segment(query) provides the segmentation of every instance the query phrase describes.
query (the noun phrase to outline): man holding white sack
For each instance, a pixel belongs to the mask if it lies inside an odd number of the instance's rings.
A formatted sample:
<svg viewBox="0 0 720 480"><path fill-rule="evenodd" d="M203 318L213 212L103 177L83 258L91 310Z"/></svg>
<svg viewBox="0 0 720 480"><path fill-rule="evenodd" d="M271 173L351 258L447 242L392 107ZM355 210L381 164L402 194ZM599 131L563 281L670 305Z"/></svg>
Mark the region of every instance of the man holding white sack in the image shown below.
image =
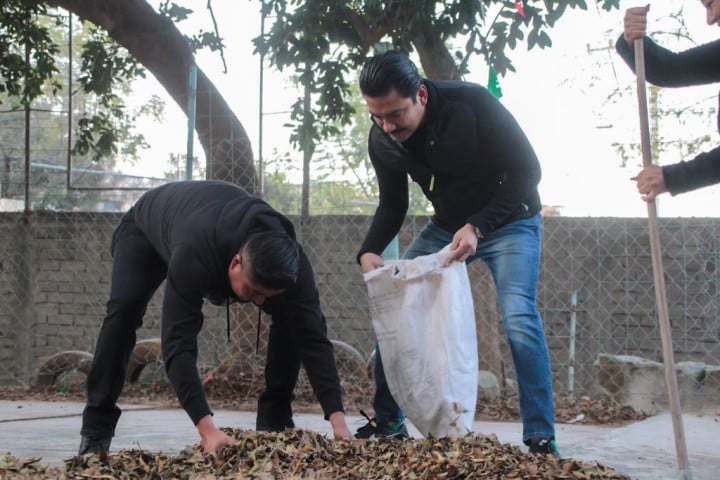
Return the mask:
<svg viewBox="0 0 720 480"><path fill-rule="evenodd" d="M379 204L366 237L357 256L363 272L367 273L384 265L381 254L400 230L408 208L408 176L420 186L434 208L434 214L403 255L404 260L435 253L450 244L452 253L447 262L470 262L480 257L489 266L496 287L505 331L508 336L518 381L524 442L532 453L559 455L555 440L552 388L548 349L536 301L537 284L542 237L541 204L537 187L542 172L533 148L516 120L490 92L476 84L459 81L432 81L422 78L407 54L397 50L390 50L368 59L360 74L360 88L374 124L369 131L368 151L379 183ZM355 434L357 438L407 437L403 414L388 389L378 348L375 372L376 389L374 401L375 417Z"/></svg>

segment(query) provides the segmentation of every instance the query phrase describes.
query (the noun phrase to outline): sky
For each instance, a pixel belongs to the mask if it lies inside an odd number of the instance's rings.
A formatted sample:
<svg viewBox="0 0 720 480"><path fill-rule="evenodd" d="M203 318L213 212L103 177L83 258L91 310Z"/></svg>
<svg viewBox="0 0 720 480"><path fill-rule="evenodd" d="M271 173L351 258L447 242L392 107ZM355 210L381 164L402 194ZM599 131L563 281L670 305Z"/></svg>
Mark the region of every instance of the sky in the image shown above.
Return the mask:
<svg viewBox="0 0 720 480"><path fill-rule="evenodd" d="M562 215L576 217L597 216L643 217L647 215L647 205L641 200L630 177L639 171L642 159L639 155L624 167L612 143L638 143L640 138L638 109L634 75L610 46L621 32L624 9L649 2L621 1L621 9L609 13L596 9L594 0L587 0L588 11L569 10L550 33L554 45L549 49L527 51L524 45L509 53L517 70L499 79L503 94L501 101L514 115L535 147L544 174L539 187L543 204L560 206ZM213 0L212 5L220 34L225 42L225 66L217 53L201 52L197 58L198 64L217 86L244 126L258 155L260 60L253 52L252 39L260 33L258 2L246 0ZM263 156L269 159L274 149L288 151L289 130L281 126L288 119L285 113L298 94L286 76L267 66L264 72L263 119ZM166 96L167 102L165 122L140 125L152 145L140 165L126 168L131 173L162 177L161 159L186 150L186 141L178 142L187 131L187 120L178 107ZM705 12L700 1L658 0L651 3L648 32L676 30L678 24L667 16L683 4L687 28L696 44L718 39L718 27L705 24ZM657 203L660 216L719 217L718 201L719 185L672 197L666 194L659 197ZM716 105L717 85L679 89L663 89L660 94L661 106ZM686 129L710 134L714 143L719 138L714 124L708 119L684 128L671 118L659 124L661 137L681 140L690 136ZM212 29L212 23L205 0L182 1L195 10L191 23L181 23L178 28L189 33ZM142 103L153 93L164 92L151 77L135 86L134 102ZM466 80L487 85L487 67L481 58L471 63ZM678 42L666 36L658 37L660 44L678 52L693 45L688 41ZM663 165L680 161L677 152L660 153L659 163ZM628 92L613 103L605 99L617 88ZM198 142L193 149L196 155L203 155ZM302 155L295 154L299 170Z"/></svg>

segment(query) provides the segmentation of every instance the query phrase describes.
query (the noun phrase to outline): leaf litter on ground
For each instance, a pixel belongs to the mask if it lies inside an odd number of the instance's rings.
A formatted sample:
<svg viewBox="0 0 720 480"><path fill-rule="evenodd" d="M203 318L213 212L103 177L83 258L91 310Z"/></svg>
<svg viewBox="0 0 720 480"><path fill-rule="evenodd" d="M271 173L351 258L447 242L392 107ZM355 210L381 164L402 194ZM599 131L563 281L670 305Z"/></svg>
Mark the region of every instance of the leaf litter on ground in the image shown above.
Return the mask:
<svg viewBox="0 0 720 480"><path fill-rule="evenodd" d="M77 456L66 460L64 468L43 466L38 459L20 460L9 455L0 456L0 476L3 480L88 479L149 480L172 478L184 480L277 479L444 479L570 479L583 480L598 479L629 480L627 476L600 464L525 453L515 446L500 443L494 435L467 435L461 438L430 438L398 440L375 440L335 441L316 433L297 429L280 432L260 432L237 429L223 429L238 442L212 454L203 454L199 443L173 455L136 449L112 453L103 460L96 455Z"/></svg>

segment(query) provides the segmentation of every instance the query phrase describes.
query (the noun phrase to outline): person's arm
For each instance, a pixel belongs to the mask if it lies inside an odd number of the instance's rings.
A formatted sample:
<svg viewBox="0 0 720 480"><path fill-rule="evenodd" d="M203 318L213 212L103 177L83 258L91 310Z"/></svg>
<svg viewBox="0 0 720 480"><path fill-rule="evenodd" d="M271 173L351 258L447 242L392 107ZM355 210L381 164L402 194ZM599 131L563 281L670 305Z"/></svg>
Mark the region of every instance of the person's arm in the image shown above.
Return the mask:
<svg viewBox="0 0 720 480"><path fill-rule="evenodd" d="M326 321L320 306L319 293L317 289L311 264L304 251L300 247L300 269L295 285L279 295L269 298L262 306L263 310L272 316L273 321L278 327L287 330L287 338L292 338L311 385L324 413L325 419L330 421L336 438L347 439L351 437L345 421L340 381L335 361L334 349L327 335Z"/></svg>
<svg viewBox="0 0 720 480"><path fill-rule="evenodd" d="M161 335L164 367L180 403L198 430L204 448L208 451L223 446L227 440L223 438L224 434L215 427L212 421L212 412L208 404L197 367L198 350L197 345L197 338L203 323L202 307L203 303L201 285L205 276L193 250L189 248L177 248L172 254L169 264L163 301Z"/></svg>
<svg viewBox="0 0 720 480"><path fill-rule="evenodd" d="M624 20L624 31L616 41L616 51L634 72L635 71L634 40L642 38L644 46L644 56L646 76L647 81L655 85L663 87L679 87L706 84L720 81L720 62L716 61L720 53L720 40L708 43L680 52L676 53L662 47L646 36L647 7L637 7L626 10Z"/></svg>
<svg viewBox="0 0 720 480"><path fill-rule="evenodd" d="M684 161L664 166L651 165L643 168L640 172L631 178L636 184L637 189L643 200L649 202L662 193L669 192L672 196L711 185L720 183L720 146L708 152L702 153L690 161Z"/></svg>
<svg viewBox="0 0 720 480"><path fill-rule="evenodd" d="M667 189L672 195L676 195L707 186L720 183L720 146L708 152L701 153L692 160L685 162L680 162L670 165L663 166L662 170L664 183Z"/></svg>
<svg viewBox="0 0 720 480"><path fill-rule="evenodd" d="M378 140L374 136L385 135L374 125L371 130L368 146L369 155L377 177L379 193L379 203L369 229L356 258L363 268L370 264L366 261L361 262L361 258L366 253L372 253L376 257L367 257L375 264L384 250L400 230L409 206L408 189L408 176L406 172L401 170L393 170L385 165L382 152L376 151L375 144Z"/></svg>
<svg viewBox="0 0 720 480"><path fill-rule="evenodd" d="M624 19L624 31L616 43L616 50L633 71L635 71L634 40L644 38L644 52L647 80L656 85L674 87L704 84L720 81L720 62L716 61L720 53L720 41L711 42L679 53L672 52L658 45L646 36L647 15L650 6L630 8L626 11ZM720 149L717 148L706 153L702 153L688 162L680 162L662 167L651 165L644 168L632 178L643 199L649 202L662 193L669 192L674 195L720 182Z"/></svg>

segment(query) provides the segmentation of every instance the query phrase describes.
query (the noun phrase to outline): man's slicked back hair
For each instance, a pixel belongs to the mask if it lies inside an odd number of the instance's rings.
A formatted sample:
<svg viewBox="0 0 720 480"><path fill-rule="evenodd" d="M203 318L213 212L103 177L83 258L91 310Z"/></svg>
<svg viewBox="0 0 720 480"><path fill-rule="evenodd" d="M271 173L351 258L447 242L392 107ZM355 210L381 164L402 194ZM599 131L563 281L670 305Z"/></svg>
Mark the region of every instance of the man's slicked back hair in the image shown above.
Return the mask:
<svg viewBox="0 0 720 480"><path fill-rule="evenodd" d="M378 97L385 96L394 89L404 98L412 97L415 103L416 94L423 80L416 66L406 53L399 50L389 50L372 57L365 63L361 71L359 81L360 89L362 94L369 97Z"/></svg>
<svg viewBox="0 0 720 480"><path fill-rule="evenodd" d="M300 261L298 243L286 233L268 231L252 234L248 239L242 249L242 254L247 256L251 269L249 273L253 282L265 288L276 290L285 290L294 285L298 275Z"/></svg>

